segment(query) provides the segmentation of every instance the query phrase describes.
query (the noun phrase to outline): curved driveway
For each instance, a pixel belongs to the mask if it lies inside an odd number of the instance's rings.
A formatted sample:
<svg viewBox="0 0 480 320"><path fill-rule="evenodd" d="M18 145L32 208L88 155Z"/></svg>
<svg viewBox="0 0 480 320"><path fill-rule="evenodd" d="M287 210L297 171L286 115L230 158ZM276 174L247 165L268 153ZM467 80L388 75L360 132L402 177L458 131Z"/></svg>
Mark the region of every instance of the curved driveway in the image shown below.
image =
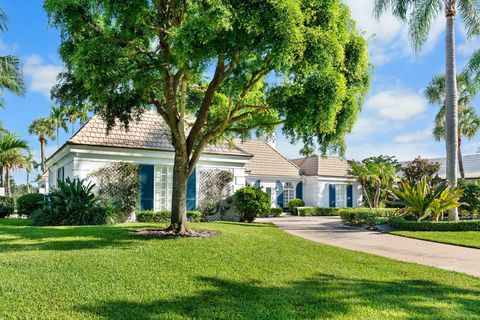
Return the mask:
<svg viewBox="0 0 480 320"><path fill-rule="evenodd" d="M476 276L480 276L480 249L468 248L408 238L357 228L348 227L341 224L340 218L336 217L281 217L279 218L258 219L261 221L273 223L282 229L294 235L317 242L395 259L408 262L412 262L465 273Z"/></svg>

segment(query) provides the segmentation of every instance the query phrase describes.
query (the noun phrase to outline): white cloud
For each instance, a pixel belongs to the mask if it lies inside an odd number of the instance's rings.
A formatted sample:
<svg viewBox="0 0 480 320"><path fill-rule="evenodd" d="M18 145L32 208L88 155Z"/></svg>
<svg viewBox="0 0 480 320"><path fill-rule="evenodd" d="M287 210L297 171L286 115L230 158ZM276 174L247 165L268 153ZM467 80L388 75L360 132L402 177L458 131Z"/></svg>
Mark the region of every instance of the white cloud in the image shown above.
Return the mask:
<svg viewBox="0 0 480 320"><path fill-rule="evenodd" d="M42 93L45 97L50 98L50 91L53 86L56 82L57 75L59 74L62 68L59 66L45 63L42 58L38 55L31 55L26 58L25 63L23 69L25 75L30 78L29 90Z"/></svg>
<svg viewBox="0 0 480 320"><path fill-rule="evenodd" d="M425 112L428 104L426 100L420 94L400 88L382 91L370 97L365 104L365 110L367 110L375 112L377 117L381 119L404 121L421 114Z"/></svg>
<svg viewBox="0 0 480 320"><path fill-rule="evenodd" d="M376 65L381 65L386 64L398 58L415 57L416 55L413 51L408 36L408 27L400 22L388 11L383 14L378 21L373 15L374 1L370 0L344 0L351 10L352 16L360 30L363 30L370 39L369 46L371 62ZM418 54L423 55L433 51L445 28L444 16L441 13L437 18L432 26L429 37L422 49Z"/></svg>
<svg viewBox="0 0 480 320"><path fill-rule="evenodd" d="M432 130L431 128L427 128L424 130L422 130L409 133L401 134L394 138L394 141L400 143L409 143L422 142L432 138Z"/></svg>

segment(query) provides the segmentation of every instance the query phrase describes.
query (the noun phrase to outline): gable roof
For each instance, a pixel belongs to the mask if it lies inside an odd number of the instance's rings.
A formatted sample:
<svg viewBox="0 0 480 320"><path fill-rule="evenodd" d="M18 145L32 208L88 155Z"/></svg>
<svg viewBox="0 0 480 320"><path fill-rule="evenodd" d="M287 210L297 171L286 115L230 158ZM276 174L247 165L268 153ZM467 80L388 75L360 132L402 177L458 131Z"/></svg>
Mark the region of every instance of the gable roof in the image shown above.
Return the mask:
<svg viewBox="0 0 480 320"><path fill-rule="evenodd" d="M348 162L344 160L337 157L329 157L311 156L313 157L294 159L291 161L296 164L301 170L302 174L309 176L318 176L341 177L345 177L349 176L349 167Z"/></svg>
<svg viewBox="0 0 480 320"><path fill-rule="evenodd" d="M473 179L480 178L480 153L473 154L469 154L462 157L463 161L465 174L465 178L469 179ZM446 158L435 158L431 159L427 159L431 162L439 162L441 165L439 172L439 176L442 178L446 178ZM458 173L458 177L460 177L460 173Z"/></svg>
<svg viewBox="0 0 480 320"><path fill-rule="evenodd" d="M112 147L138 149L162 151L175 151L170 142L170 135L168 127L158 113L154 111L146 111L142 115L139 120L131 122L127 131L122 125L117 125L107 134L107 125L100 115L96 115L83 126L66 144L83 145L105 147ZM205 148L204 154L213 154L252 157L250 155L241 150L236 147L231 147L226 145L210 145Z"/></svg>
<svg viewBox="0 0 480 320"><path fill-rule="evenodd" d="M250 154L253 156L246 165L245 169L250 175L267 176L284 176L295 177L300 176L300 171L298 167L266 142L261 140L251 140L246 142L237 141L236 143L237 147Z"/></svg>

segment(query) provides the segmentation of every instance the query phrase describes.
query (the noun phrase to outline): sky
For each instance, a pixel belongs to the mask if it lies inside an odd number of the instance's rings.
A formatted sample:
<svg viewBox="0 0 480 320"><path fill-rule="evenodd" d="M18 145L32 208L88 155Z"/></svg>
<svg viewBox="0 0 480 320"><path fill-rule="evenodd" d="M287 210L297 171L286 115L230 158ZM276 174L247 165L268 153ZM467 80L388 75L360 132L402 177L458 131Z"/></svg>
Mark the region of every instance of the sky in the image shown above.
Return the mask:
<svg viewBox="0 0 480 320"><path fill-rule="evenodd" d="M431 134L434 118L439 106L430 106L422 94L431 77L444 72L444 48L445 26L443 14L433 25L429 39L421 51L416 54L411 48L407 34L407 27L401 24L389 14L385 14L379 21L372 17L373 0L345 0L359 29L363 31L369 42L370 60L374 68L374 73L371 83L371 89L353 131L347 138L346 158L360 160L366 157L381 154L396 156L400 161L410 160L417 156L428 157L443 157L445 153L444 143L435 141ZM47 116L51 105L50 90L56 80L56 75L61 71L61 61L58 54L60 39L59 31L49 28L47 15L43 9L41 0L0 0L0 5L10 18L7 32L0 34L0 55L13 54L19 57L23 65L24 76L27 86L27 94L23 97L17 97L10 94L5 95L5 108L0 110L0 118L5 128L16 133L28 141L35 156L39 159L40 146L37 138L28 134L28 127L33 119ZM460 69L464 66L472 52L480 46L480 41L467 42L460 20L457 24L457 62ZM292 145L277 129L277 149L290 158L298 157L299 145ZM475 153L480 146L479 137L464 143L464 154ZM17 183L25 183L25 172L15 172L14 177ZM50 142L47 148L47 156L56 150L56 142ZM60 137L60 144L66 141L71 134L61 132ZM480 98L473 104L479 113Z"/></svg>

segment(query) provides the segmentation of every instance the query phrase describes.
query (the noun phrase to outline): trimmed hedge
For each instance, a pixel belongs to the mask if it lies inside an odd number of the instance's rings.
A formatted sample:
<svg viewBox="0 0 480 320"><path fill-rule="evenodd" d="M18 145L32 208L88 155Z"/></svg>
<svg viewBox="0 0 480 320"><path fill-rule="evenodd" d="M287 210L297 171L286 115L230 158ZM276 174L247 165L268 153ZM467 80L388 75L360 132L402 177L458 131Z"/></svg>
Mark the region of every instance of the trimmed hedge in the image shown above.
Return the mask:
<svg viewBox="0 0 480 320"><path fill-rule="evenodd" d="M292 215L293 214L297 214L296 209L299 207L304 207L305 205L304 201L302 199L294 198L288 202L288 207Z"/></svg>
<svg viewBox="0 0 480 320"><path fill-rule="evenodd" d="M0 218L4 218L14 213L15 207L15 203L14 198L6 196L0 196Z"/></svg>
<svg viewBox="0 0 480 320"><path fill-rule="evenodd" d="M152 210L140 211L142 212L137 213L137 222L169 222L171 218L171 210L166 210L158 211L156 212ZM203 216L200 211L187 211L187 217L190 222L200 222Z"/></svg>
<svg viewBox="0 0 480 320"><path fill-rule="evenodd" d="M474 220L456 221L458 222L450 221L439 222L435 221L407 221L400 217L396 217L389 219L388 223L392 228L400 230L413 231L480 231L480 220Z"/></svg>
<svg viewBox="0 0 480 320"><path fill-rule="evenodd" d="M297 207L297 212L299 216L338 216L339 214L340 208L332 208L312 207Z"/></svg>
<svg viewBox="0 0 480 320"><path fill-rule="evenodd" d="M366 208L348 208L344 209L340 209L339 212L343 224L347 225L356 226L368 225L373 227L378 224L385 223L388 221L388 217L391 217L395 215L399 212L398 209L392 208L372 208L374 209Z"/></svg>
<svg viewBox="0 0 480 320"><path fill-rule="evenodd" d="M283 212L283 209L281 208L270 208L270 212L269 216L276 217L280 216Z"/></svg>
<svg viewBox="0 0 480 320"><path fill-rule="evenodd" d="M42 209L43 207L45 197L43 194L37 193L28 193L30 194L25 194L21 196L17 199L17 212L19 215L30 216L37 210Z"/></svg>

